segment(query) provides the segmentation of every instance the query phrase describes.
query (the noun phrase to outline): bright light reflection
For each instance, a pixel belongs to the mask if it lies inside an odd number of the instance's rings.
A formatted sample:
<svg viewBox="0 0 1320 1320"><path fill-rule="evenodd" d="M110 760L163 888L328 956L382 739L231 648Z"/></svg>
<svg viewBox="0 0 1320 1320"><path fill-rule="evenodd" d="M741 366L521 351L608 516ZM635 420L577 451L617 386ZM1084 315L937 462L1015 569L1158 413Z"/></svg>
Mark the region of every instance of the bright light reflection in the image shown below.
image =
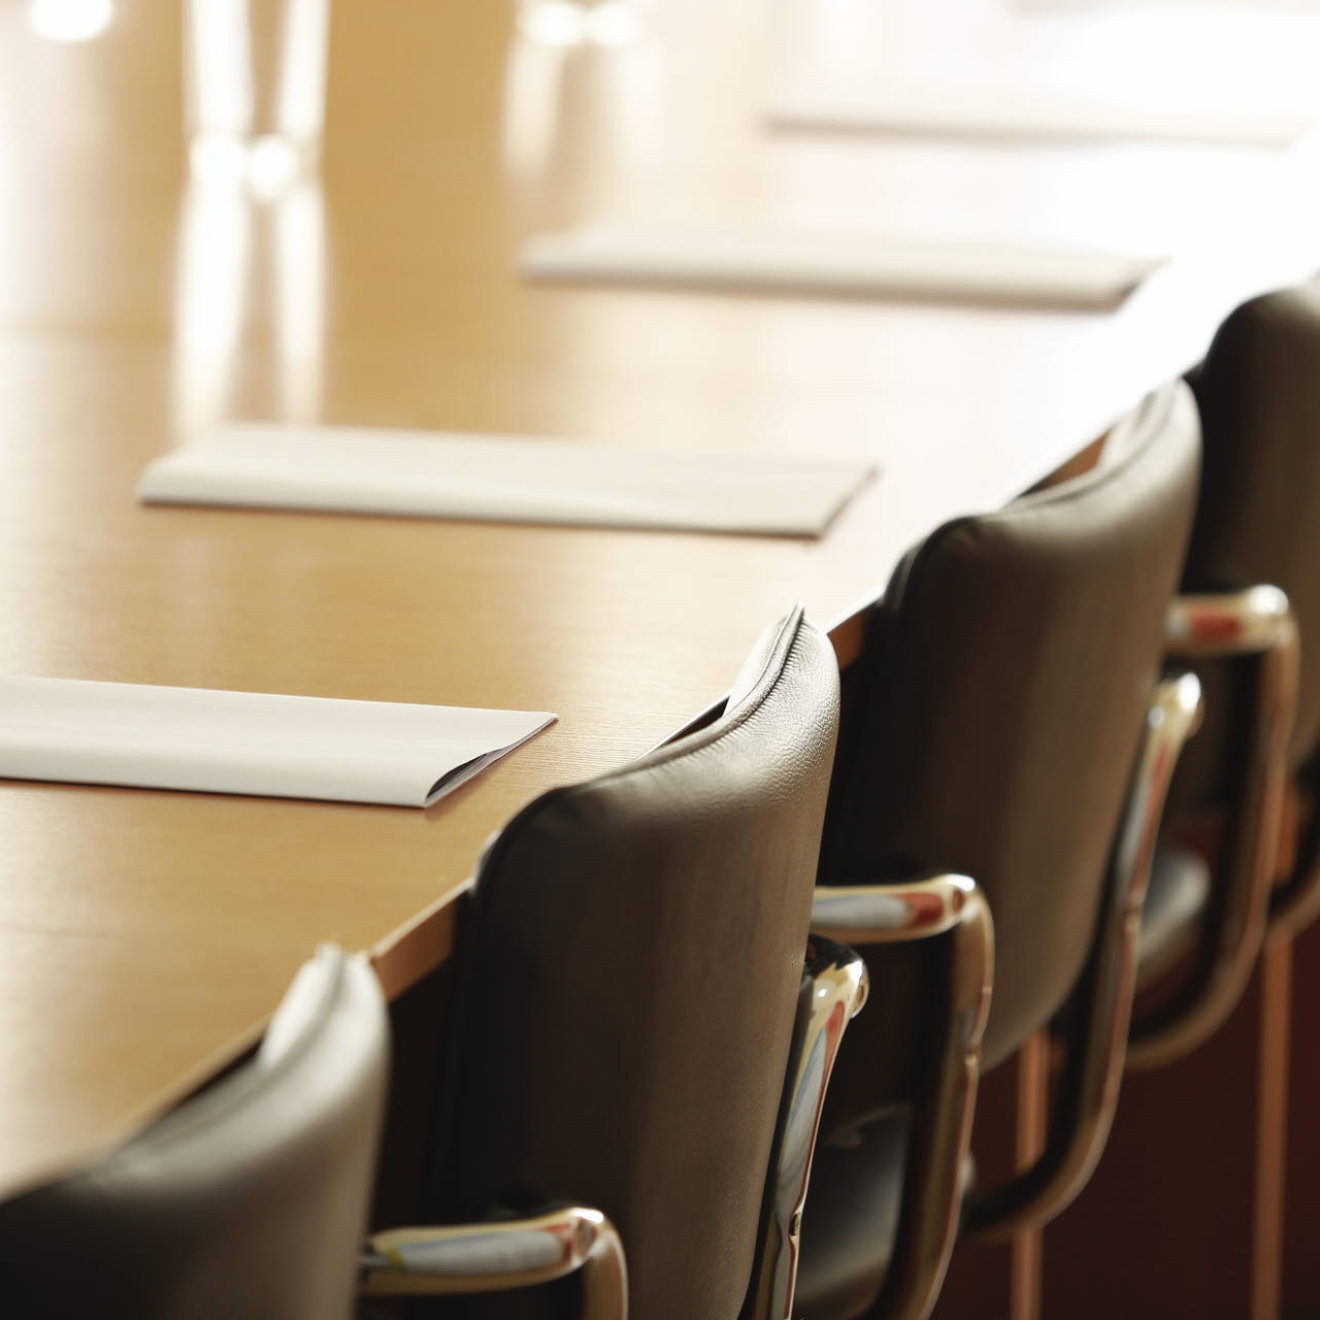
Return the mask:
<svg viewBox="0 0 1320 1320"><path fill-rule="evenodd" d="M67 42L85 41L100 35L109 25L113 16L113 0L31 0L27 12L28 23L36 33L48 39Z"/></svg>
<svg viewBox="0 0 1320 1320"><path fill-rule="evenodd" d="M585 10L573 0L532 0L520 6L519 29L526 38L538 44L554 47L570 47L582 44L586 36Z"/></svg>
<svg viewBox="0 0 1320 1320"><path fill-rule="evenodd" d="M579 0L521 0L518 13L518 31L531 43L554 48L570 48L588 44L604 47L621 47L635 40L639 32L638 12L640 0L600 0L592 5Z"/></svg>
<svg viewBox="0 0 1320 1320"><path fill-rule="evenodd" d="M190 163L194 177L203 183L211 185L234 185L245 179L248 167L248 153L244 142L235 137L220 135L203 135L195 138L190 147Z"/></svg>
<svg viewBox="0 0 1320 1320"><path fill-rule="evenodd" d="M180 234L175 337L175 426L185 436L207 427L227 412L232 390L236 354L245 314L250 258L251 214L243 193L223 179L198 174L185 199Z"/></svg>
<svg viewBox="0 0 1320 1320"><path fill-rule="evenodd" d="M188 0L186 57L192 132L201 136L257 137L251 169L257 180L283 175L287 166L285 142L308 147L314 156L324 126L330 0L280 0L275 22L254 25L248 0Z"/></svg>
<svg viewBox="0 0 1320 1320"><path fill-rule="evenodd" d="M298 176L302 167L302 154L294 143L280 137L269 135L257 140L250 148L247 164L248 174L254 193L266 200L284 192Z"/></svg>
<svg viewBox="0 0 1320 1320"><path fill-rule="evenodd" d="M313 148L275 135L266 135L251 142L233 135L213 135L197 136L191 143L189 156L193 177L203 184L235 187L246 183L254 196L263 201L273 201L314 172L315 153Z"/></svg>
<svg viewBox="0 0 1320 1320"><path fill-rule="evenodd" d="M276 128L280 134L299 140L312 140L320 137L323 127L328 54L329 0L287 0L283 40Z"/></svg>
<svg viewBox="0 0 1320 1320"><path fill-rule="evenodd" d="M525 184L538 180L550 165L559 126L561 86L566 55L562 49L549 48L530 42L516 42L511 45L506 68L502 137L506 165L512 175Z"/></svg>
<svg viewBox="0 0 1320 1320"><path fill-rule="evenodd" d="M322 396L323 339L325 319L325 217L321 188L306 182L279 201L272 217L275 265L274 318L279 366L280 415L288 422L312 422L319 416Z"/></svg>
<svg viewBox="0 0 1320 1320"><path fill-rule="evenodd" d="M593 44L609 47L623 47L637 38L639 27L635 6L622 0L603 0L586 12L585 23L587 37Z"/></svg>
<svg viewBox="0 0 1320 1320"><path fill-rule="evenodd" d="M242 134L250 132L255 111L250 56L251 31L246 0L189 0L186 13L188 89L193 132L203 135Z"/></svg>
<svg viewBox="0 0 1320 1320"><path fill-rule="evenodd" d="M232 414L247 327L261 324L267 312L274 356L272 416L284 421L312 421L320 414L324 350L326 241L323 195L315 180L303 179L268 204L255 203L246 176L233 179L196 172L185 196L181 222L174 345L175 433L186 440ZM253 280L254 268L259 260L270 280ZM268 253L258 253L268 240Z"/></svg>

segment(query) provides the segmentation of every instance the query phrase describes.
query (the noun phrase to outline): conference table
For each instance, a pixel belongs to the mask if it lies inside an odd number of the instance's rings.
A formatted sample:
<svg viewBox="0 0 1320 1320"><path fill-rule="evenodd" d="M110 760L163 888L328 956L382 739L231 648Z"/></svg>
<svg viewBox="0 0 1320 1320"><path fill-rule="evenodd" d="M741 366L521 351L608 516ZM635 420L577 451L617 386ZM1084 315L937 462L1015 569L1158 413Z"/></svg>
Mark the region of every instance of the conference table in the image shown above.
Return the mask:
<svg viewBox="0 0 1320 1320"><path fill-rule="evenodd" d="M249 1047L297 967L322 940L370 951L387 992L396 996L451 955L456 913L484 843L532 795L642 754L721 696L761 628L799 600L840 638L910 543L952 515L1000 505L1087 447L1148 390L1194 361L1236 301L1320 266L1320 171L1313 137L1279 150L1149 145L1049 147L771 136L760 121L762 3L671 0L646 8L636 41L617 47L543 47L514 35L511 7L488 0L334 0L323 161L309 176L235 182L185 151L179 5L125 0L96 40L62 45L34 34L20 5L0 7L0 672L381 700L556 711L553 728L427 811L5 780L0 786L0 1195L10 1194L119 1142ZM139 506L133 488L146 461L220 416L579 438L610 446L868 457L880 471L819 540ZM616 211L1142 249L1171 259L1116 311L1088 312L941 303L525 286L516 273L517 246L528 233Z"/></svg>

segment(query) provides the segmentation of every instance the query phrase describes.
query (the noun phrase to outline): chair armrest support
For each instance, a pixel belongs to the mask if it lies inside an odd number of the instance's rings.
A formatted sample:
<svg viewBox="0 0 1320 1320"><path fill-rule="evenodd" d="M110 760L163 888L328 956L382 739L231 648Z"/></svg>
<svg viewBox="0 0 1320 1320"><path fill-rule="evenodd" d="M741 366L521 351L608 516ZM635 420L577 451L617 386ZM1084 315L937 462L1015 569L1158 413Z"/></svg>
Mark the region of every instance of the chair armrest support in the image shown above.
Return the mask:
<svg viewBox="0 0 1320 1320"><path fill-rule="evenodd" d="M825 938L813 936L807 947L805 1002L799 1013L798 1040L790 1062L777 1165L773 1173L760 1269L751 1320L791 1320L799 1250L800 1224L828 1084L847 1024L864 1007L869 986L865 963L854 951Z"/></svg>
<svg viewBox="0 0 1320 1320"><path fill-rule="evenodd" d="M990 1009L994 954L993 925L990 908L979 888L963 876L946 876L949 887L934 887L946 895L954 912L953 924L945 928L949 942L947 1012L930 1033L934 1061L930 1090L914 1108L909 1136L899 1233L882 1290L866 1320L923 1320L935 1306L962 1222L965 1196L964 1170L970 1146L980 1067L981 1044ZM908 930L909 939L926 938L940 922L931 910L929 923Z"/></svg>
<svg viewBox="0 0 1320 1320"><path fill-rule="evenodd" d="M1184 649L1184 655L1254 657L1255 689L1242 801L1233 814L1230 842L1223 860L1222 898L1203 942L1198 965L1191 980L1172 1001L1134 1022L1129 1049L1129 1065L1138 1068L1158 1067L1190 1053L1214 1033L1237 1005L1248 981L1270 921L1271 896L1278 877L1279 841L1288 772L1286 756L1296 711L1299 650L1296 622L1283 591L1260 585L1243 592L1220 596L1183 597L1175 603L1175 611L1184 606L1186 619L1205 621L1203 649ZM1290 891L1280 902L1280 921L1286 922L1294 897Z"/></svg>
<svg viewBox="0 0 1320 1320"><path fill-rule="evenodd" d="M975 881L960 874L942 874L885 884L817 888L813 911L813 930L863 946L879 946L942 939L941 955L948 979L944 1018L930 1026L931 1067L929 1089L913 1107L898 1238L882 1290L866 1320L919 1320L930 1312L943 1281L961 1222L964 1184L963 1169L969 1146L979 1074L980 1048L989 1010L993 961L993 925L988 905Z"/></svg>
<svg viewBox="0 0 1320 1320"><path fill-rule="evenodd" d="M1184 674L1161 681L1152 705L1111 860L1096 939L1074 1002L1069 1028L1064 1035L1066 1054L1055 1113L1043 1152L1038 1161L1003 1184L968 1200L967 1229L994 1241L1039 1227L1057 1216L1083 1189L1100 1157L1111 1126L1124 1067L1135 985L1137 950L1142 910L1167 790L1182 746L1198 725L1200 710L1200 684L1193 674Z"/></svg>
<svg viewBox="0 0 1320 1320"><path fill-rule="evenodd" d="M1232 593L1183 595L1172 600L1166 615L1166 649L1170 657L1185 660L1201 658L1259 654L1279 645L1293 627L1288 598L1281 589L1267 585L1260 585Z"/></svg>
<svg viewBox="0 0 1320 1320"><path fill-rule="evenodd" d="M967 876L951 873L892 883L835 887L817 886L812 911L812 931L824 937L859 945L905 942L944 934L963 920L968 905L983 901L973 880Z"/></svg>
<svg viewBox="0 0 1320 1320"><path fill-rule="evenodd" d="M569 1206L530 1218L455 1226L403 1228L380 1232L367 1239L361 1261L363 1275L360 1290L366 1296L413 1296L479 1293L539 1285L581 1271L583 1278L583 1320L627 1320L626 1266L619 1237L608 1219L597 1210Z"/></svg>

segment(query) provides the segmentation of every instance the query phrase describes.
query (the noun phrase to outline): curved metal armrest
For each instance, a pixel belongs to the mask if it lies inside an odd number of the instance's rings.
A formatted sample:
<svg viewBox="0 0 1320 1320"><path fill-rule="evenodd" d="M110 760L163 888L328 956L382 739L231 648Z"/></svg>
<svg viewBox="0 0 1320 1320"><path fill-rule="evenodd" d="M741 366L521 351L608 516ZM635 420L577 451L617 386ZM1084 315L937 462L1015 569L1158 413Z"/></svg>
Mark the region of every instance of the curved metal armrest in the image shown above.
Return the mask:
<svg viewBox="0 0 1320 1320"><path fill-rule="evenodd" d="M941 949L948 980L944 1014L925 1028L931 1058L928 1089L913 1106L898 1236L881 1294L868 1314L868 1320L918 1320L929 1313L942 1284L961 1221L964 1189L964 1165L969 1147L978 1081L981 1042L989 1012L993 959L993 927L989 907L977 886L967 875L943 874L904 882L850 887L818 887L813 908L813 926L819 931L864 945L890 945L945 936Z"/></svg>
<svg viewBox="0 0 1320 1320"><path fill-rule="evenodd" d="M1186 674L1163 680L1156 691L1111 860L1094 945L1075 997L1064 1041L1066 1052L1056 1110L1039 1160L1004 1184L969 1199L967 1228L994 1240L1041 1226L1058 1215L1083 1189L1099 1159L1111 1127L1124 1066L1136 975L1136 958L1142 910L1167 791L1181 748L1197 727L1200 715L1200 684L1194 675Z"/></svg>
<svg viewBox="0 0 1320 1320"><path fill-rule="evenodd" d="M456 1226L403 1228L380 1232L369 1238L363 1251L361 1292L366 1296L433 1295L478 1293L538 1285L581 1271L583 1278L583 1320L627 1320L626 1267L621 1242L609 1220L597 1210L571 1206L530 1218Z"/></svg>
<svg viewBox="0 0 1320 1320"><path fill-rule="evenodd" d="M1183 595L1172 600L1166 615L1165 641L1168 654L1174 658L1189 659L1260 654L1287 641L1294 627L1288 598L1282 590L1267 584L1232 593Z"/></svg>
<svg viewBox="0 0 1320 1320"><path fill-rule="evenodd" d="M969 906L983 901L972 878L952 873L893 883L835 887L817 886L812 911L812 931L824 937L861 945L896 943L927 938L947 932L963 920Z"/></svg>
<svg viewBox="0 0 1320 1320"><path fill-rule="evenodd" d="M1128 1060L1133 1067L1157 1067L1190 1053L1216 1031L1237 1005L1253 969L1269 921L1272 890L1278 877L1278 848L1287 776L1287 749L1295 717L1298 677L1298 638L1296 624L1285 593L1275 587L1261 586L1221 596L1188 596L1175 601L1170 613L1171 637L1185 657L1255 657L1255 694L1247 762L1243 770L1244 793L1233 814L1219 901L1203 938L1199 962L1191 979L1173 1000L1134 1022Z"/></svg>
<svg viewBox="0 0 1320 1320"><path fill-rule="evenodd" d="M761 1261L752 1320L790 1320L798 1265L800 1225L828 1083L847 1024L865 1005L869 984L864 962L854 951L826 938L812 937L807 947L805 997L799 1010L797 1038L790 1062L781 1121L778 1159L771 1185Z"/></svg>

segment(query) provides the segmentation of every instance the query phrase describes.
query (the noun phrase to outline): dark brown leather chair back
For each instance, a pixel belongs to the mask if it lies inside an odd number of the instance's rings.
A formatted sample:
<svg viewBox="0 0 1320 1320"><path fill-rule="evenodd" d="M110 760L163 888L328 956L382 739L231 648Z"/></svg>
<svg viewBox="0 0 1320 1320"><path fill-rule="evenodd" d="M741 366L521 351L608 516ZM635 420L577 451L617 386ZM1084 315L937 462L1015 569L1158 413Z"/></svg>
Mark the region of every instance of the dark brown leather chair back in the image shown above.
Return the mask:
<svg viewBox="0 0 1320 1320"><path fill-rule="evenodd" d="M76 1173L0 1205L0 1312L13 1320L274 1320L346 1320L354 1311L359 1246L371 1188L385 1077L387 1025L380 991L368 964L326 947L302 970L255 1059L162 1119L115 1153Z"/></svg>
<svg viewBox="0 0 1320 1320"><path fill-rule="evenodd" d="M1180 381L1150 396L1108 441L1113 458L1089 473L988 514L956 520L934 532L900 567L873 619L864 653L847 671L836 783L827 824L822 883L874 882L924 871L963 871L981 884L993 913L996 937L995 982L983 1056L989 1066L1005 1057L1060 1009L1078 980L1093 939L1106 864L1160 665L1165 610L1178 581L1197 486L1197 422L1191 394ZM844 1048L835 1094L847 1104L851 1055L881 1023L873 1013ZM882 969L873 966L873 1005L885 1002Z"/></svg>
<svg viewBox="0 0 1320 1320"><path fill-rule="evenodd" d="M801 985L819 843L837 728L838 666L828 640L796 611L766 639L718 720L609 775L547 793L522 811L493 842L480 868L463 939L468 951L459 1001L456 1047L444 1074L453 1089L436 1171L434 1212L444 1219L480 1219L566 1197L604 1210L619 1230L627 1256L632 1320L735 1320L752 1277ZM485 1299L462 1314L556 1315L549 1289Z"/></svg>
<svg viewBox="0 0 1320 1320"><path fill-rule="evenodd" d="M1298 708L1291 748L1291 766L1295 771L1315 756L1320 739L1320 282L1267 294L1238 307L1221 326L1201 366L1189 376L1201 413L1203 436L1202 488L1182 586L1185 592L1232 592L1259 585L1279 586L1291 600L1301 636ZM1175 801L1180 808L1220 805L1236 792L1233 767L1245 758L1236 753L1246 701L1233 689L1243 668L1226 661L1197 666L1206 692L1204 728L1188 746L1175 785Z"/></svg>

